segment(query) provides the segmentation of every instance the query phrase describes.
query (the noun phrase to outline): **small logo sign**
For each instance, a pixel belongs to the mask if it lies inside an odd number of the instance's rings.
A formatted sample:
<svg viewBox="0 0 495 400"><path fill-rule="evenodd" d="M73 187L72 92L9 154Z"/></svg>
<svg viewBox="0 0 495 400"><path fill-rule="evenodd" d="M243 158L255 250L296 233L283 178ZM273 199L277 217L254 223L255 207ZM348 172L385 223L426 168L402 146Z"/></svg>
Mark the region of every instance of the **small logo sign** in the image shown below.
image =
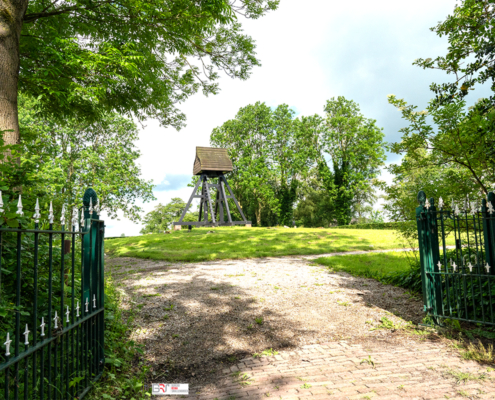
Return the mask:
<svg viewBox="0 0 495 400"><path fill-rule="evenodd" d="M189 395L189 384L178 384L152 383L152 395Z"/></svg>

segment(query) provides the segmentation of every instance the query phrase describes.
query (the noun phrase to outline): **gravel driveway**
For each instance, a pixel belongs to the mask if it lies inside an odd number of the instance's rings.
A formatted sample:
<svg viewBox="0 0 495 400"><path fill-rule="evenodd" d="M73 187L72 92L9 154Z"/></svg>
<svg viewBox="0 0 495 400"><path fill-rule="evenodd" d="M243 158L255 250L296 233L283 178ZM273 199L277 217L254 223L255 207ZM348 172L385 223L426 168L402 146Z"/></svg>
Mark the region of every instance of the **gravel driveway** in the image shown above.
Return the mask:
<svg viewBox="0 0 495 400"><path fill-rule="evenodd" d="M146 358L153 364L164 364L172 359L175 366L192 366L234 355L240 356L249 355L268 349L295 348L302 345L344 339L354 339L371 335L370 328L378 324L383 316L395 321L400 320L390 313L398 314L407 321L420 322L422 303L402 289L383 285L372 279L357 278L344 273L328 273L325 267L312 264L311 260L318 256L305 256L174 264L126 258L111 259L106 262L107 268L126 293L124 307L130 307L133 301L140 310L135 318L139 327L133 334L133 339L146 344Z"/></svg>

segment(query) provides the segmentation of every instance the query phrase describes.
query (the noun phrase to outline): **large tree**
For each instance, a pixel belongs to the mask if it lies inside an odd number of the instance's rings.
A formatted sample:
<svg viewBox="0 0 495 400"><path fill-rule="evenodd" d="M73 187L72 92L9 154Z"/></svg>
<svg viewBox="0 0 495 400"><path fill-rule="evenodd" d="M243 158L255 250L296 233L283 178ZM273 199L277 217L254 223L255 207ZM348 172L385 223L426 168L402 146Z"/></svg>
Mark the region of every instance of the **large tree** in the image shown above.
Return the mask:
<svg viewBox="0 0 495 400"><path fill-rule="evenodd" d="M433 82L430 88L436 95L434 102L438 104L448 103L457 99L461 99L468 95L469 90L474 90L476 84L490 84L492 91L495 91L495 9L493 0L464 0L454 7L453 13L435 27L431 28L439 37L446 36L449 42L448 53L444 56L439 56L434 59L430 58L419 58L413 63L427 69L439 69L454 77L450 82L439 84ZM495 106L495 97L492 96L489 100L491 106Z"/></svg>
<svg viewBox="0 0 495 400"><path fill-rule="evenodd" d="M221 126L214 129L209 140L212 146L227 148L233 163L234 169L229 178L234 191L244 211L250 218L255 220L257 225L262 225L262 213L274 214L278 216L280 206L276 188L277 168L274 158L273 147L269 144L273 143L273 129L272 110L265 103L258 103L241 108L234 119L227 121ZM232 211L236 207L230 207Z"/></svg>
<svg viewBox="0 0 495 400"><path fill-rule="evenodd" d="M172 198L170 202L165 205L159 204L150 212L146 214L143 220L144 226L140 232L141 234L154 233L162 233L172 228L172 223L178 221L182 213L186 206L186 203L180 198ZM184 222L197 221L199 216L199 211L193 212L188 211L184 218Z"/></svg>
<svg viewBox="0 0 495 400"><path fill-rule="evenodd" d="M162 124L182 127L185 117L175 106L200 89L206 94L218 92L217 80L221 72L235 78L246 79L253 67L260 64L255 55L254 41L243 33L237 17L257 18L276 8L279 0L74 0L0 0L0 131L11 131L4 134L6 145L19 143L19 130L17 112L17 90L39 99L38 107L47 116L61 120L71 117L93 122L108 112L118 112L141 120L150 117L158 118Z"/></svg>
<svg viewBox="0 0 495 400"><path fill-rule="evenodd" d="M363 116L357 103L342 96L328 100L325 107L326 117L323 128L319 134L317 145L320 151L320 155L318 159L318 168L321 178L329 192L333 192L334 210L335 219L339 225L346 225L351 222L353 205L363 198L362 192L368 191L373 193L373 187L378 183L376 179L380 173L379 168L384 165L386 144L383 140L384 136L382 130L376 126L376 121Z"/></svg>
<svg viewBox="0 0 495 400"><path fill-rule="evenodd" d="M80 200L87 187L93 187L97 192L101 207L110 217L115 218L118 211L133 221L139 220L140 207L136 203L136 199L146 202L154 199L152 191L153 183L140 178L141 171L137 163L140 153L134 144L138 136L137 125L131 121L115 113L106 113L96 122L90 123L69 119L61 125L53 121L42 118L35 111L37 101L21 94L19 105L20 127L23 139L20 144L15 146L14 153L20 164L0 164L0 171L2 182L0 190L13 201L17 200L18 193L14 193L16 188L22 187L22 195L26 210L33 210L33 205L28 205L29 202L34 203L36 198L40 199L42 209L46 212L51 200L58 214L65 203L68 214L74 206L80 206ZM3 149L0 145L0 154Z"/></svg>

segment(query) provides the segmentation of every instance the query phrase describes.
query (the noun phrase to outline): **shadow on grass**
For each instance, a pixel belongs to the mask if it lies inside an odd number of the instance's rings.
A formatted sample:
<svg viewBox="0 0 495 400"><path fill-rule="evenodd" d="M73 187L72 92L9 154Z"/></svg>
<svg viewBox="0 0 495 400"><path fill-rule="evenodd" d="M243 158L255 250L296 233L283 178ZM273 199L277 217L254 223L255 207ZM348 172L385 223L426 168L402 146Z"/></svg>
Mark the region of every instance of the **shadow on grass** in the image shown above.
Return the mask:
<svg viewBox="0 0 495 400"><path fill-rule="evenodd" d="M157 234L126 238L113 239L107 243L106 249L108 256L121 257L132 257L146 259L173 261L208 261L218 259L234 259L297 255L305 255L364 250L400 248L401 244L395 236L394 231L351 230L313 229L299 228L295 229L283 228L211 228L214 233L204 229L195 229L191 232L185 231L178 231L171 234Z"/></svg>

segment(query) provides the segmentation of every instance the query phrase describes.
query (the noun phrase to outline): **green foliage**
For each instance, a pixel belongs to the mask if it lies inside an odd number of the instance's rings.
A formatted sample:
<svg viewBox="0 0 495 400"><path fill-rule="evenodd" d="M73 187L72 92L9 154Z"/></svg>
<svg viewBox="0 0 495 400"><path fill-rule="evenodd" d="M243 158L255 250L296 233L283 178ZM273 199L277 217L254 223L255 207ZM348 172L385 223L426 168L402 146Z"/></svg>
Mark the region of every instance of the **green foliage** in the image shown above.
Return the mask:
<svg viewBox="0 0 495 400"><path fill-rule="evenodd" d="M346 225L334 227L331 229L363 229L384 230L399 230L403 228L410 228L417 229L416 222L414 221L406 221L404 222L380 222L374 223L356 224Z"/></svg>
<svg viewBox="0 0 495 400"><path fill-rule="evenodd" d="M141 208L134 203L138 199L148 201L154 199L151 183L140 178L140 169L136 162L140 155L134 144L138 136L137 127L133 122L115 114L104 114L97 123L88 124L69 119L60 124L44 118L34 111L40 102L26 96L19 96L19 117L22 140L20 145L11 146L13 158L17 158L19 162L8 162L0 163L0 173L5 192L11 201L16 200L18 190L22 188L24 209L33 215L35 199L39 196L43 222L48 214L49 201L53 201L55 215L60 215L62 204L66 205L67 219L73 207L80 207L84 191L89 187L93 187L97 193L101 209L107 212L108 217L115 218L118 211L122 211L124 215L134 221L138 221ZM0 146L0 154L6 148Z"/></svg>
<svg viewBox="0 0 495 400"><path fill-rule="evenodd" d="M172 227L172 223L178 221L187 204L181 198L173 198L170 202L165 205L159 204L156 206L154 210L146 214L143 220L144 227L140 231L141 234L152 233L162 233ZM197 221L199 213L197 212L187 212L184 218L184 222Z"/></svg>
<svg viewBox="0 0 495 400"><path fill-rule="evenodd" d="M229 178L232 187L248 219L256 221L256 225L261 226L280 224L292 225L293 206L296 200L298 182L305 173L310 162L306 156L304 140L300 126L301 122L294 118L294 111L284 104L280 105L274 110L262 103L258 103L241 108L234 119L226 122L213 130L210 140L212 146L227 148L235 169Z"/></svg>
<svg viewBox="0 0 495 400"><path fill-rule="evenodd" d="M317 116L294 118L294 113L285 103L272 110L263 103L258 102L240 109L235 118L214 129L210 140L212 145L227 148L234 165L234 171L229 179L248 219L255 221L257 226L266 226L278 224L291 226L295 218L298 225L311 226L328 226L332 223L348 224L355 213L361 218L373 208L367 204L375 201L374 188L380 185L376 178L385 158L385 146L381 129L377 128L374 120L363 118L355 102L340 97L326 102L326 119ZM296 202L298 210L294 213Z"/></svg>
<svg viewBox="0 0 495 400"><path fill-rule="evenodd" d="M132 330L135 313L134 309L124 312L121 306L121 292L116 287L112 279L107 277L105 285L105 369L102 378L96 382L93 388L88 394L88 399L107 399L111 400L124 399L146 399L149 392L144 389L148 373L148 368L143 360L144 348L128 338Z"/></svg>
<svg viewBox="0 0 495 400"><path fill-rule="evenodd" d="M333 177L334 217L339 225L346 225L350 223L352 218L352 205L358 192L371 192L371 187L377 184L374 180L379 174L379 168L384 164L386 147L383 140L384 136L382 129L378 128L375 120L365 118L360 112L358 104L351 100L347 100L342 96L328 100L325 109L326 116L325 127L320 138L321 163L325 163L324 153L330 157L328 169L332 171Z"/></svg>
<svg viewBox="0 0 495 400"><path fill-rule="evenodd" d="M98 121L104 113L115 112L140 119L151 117L159 119L162 124L182 127L185 117L174 106L200 90L207 94L217 93L220 71L234 78L247 79L253 67L260 65L255 55L255 42L242 31L238 16L255 19L278 7L278 0L204 1L181 0L172 2L161 0L75 0L70 2L31 0L24 16L20 44L21 63L19 85L21 92L33 96L39 100L37 108L59 122L69 118L91 122Z"/></svg>
<svg viewBox="0 0 495 400"><path fill-rule="evenodd" d="M425 69L439 69L454 77L453 82L439 84L433 83L430 88L436 95L435 102L439 104L449 103L450 101L464 98L476 84L492 83L491 89L494 90L495 70L493 66L495 59L493 50L495 46L495 38L493 34L495 23L495 12L492 0L462 0L455 7L452 13L445 20L432 29L439 37L447 36L449 44L447 56L440 56L434 59L418 59L413 63ZM490 107L494 105L495 98L489 98Z"/></svg>

